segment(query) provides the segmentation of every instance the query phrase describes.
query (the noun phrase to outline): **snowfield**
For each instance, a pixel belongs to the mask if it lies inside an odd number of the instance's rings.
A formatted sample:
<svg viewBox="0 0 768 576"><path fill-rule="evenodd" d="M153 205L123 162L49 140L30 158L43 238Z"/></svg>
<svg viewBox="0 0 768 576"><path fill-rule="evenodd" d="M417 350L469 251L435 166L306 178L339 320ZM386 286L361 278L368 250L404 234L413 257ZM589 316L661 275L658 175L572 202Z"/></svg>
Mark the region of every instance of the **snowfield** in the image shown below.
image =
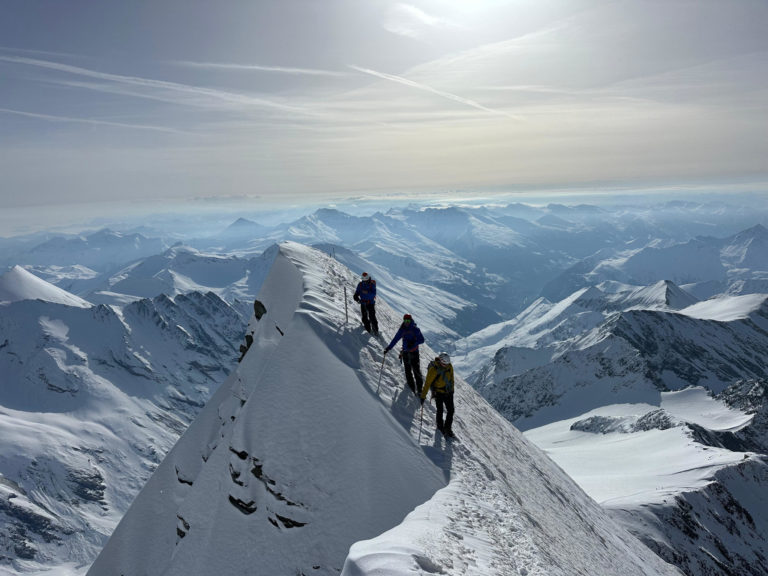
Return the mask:
<svg viewBox="0 0 768 576"><path fill-rule="evenodd" d="M525 435L553 459L596 501L609 508L622 508L660 503L677 494L698 489L710 483L718 470L742 461L751 455L722 448L704 446L693 441L690 429L682 425L686 422L696 423L711 430L735 431L749 423L752 417L714 400L701 388L691 388L680 392L661 393L661 407L641 404L614 405L594 410L582 416L527 431ZM638 422L650 415L660 417L659 409L668 417L661 428L644 429Z"/></svg>

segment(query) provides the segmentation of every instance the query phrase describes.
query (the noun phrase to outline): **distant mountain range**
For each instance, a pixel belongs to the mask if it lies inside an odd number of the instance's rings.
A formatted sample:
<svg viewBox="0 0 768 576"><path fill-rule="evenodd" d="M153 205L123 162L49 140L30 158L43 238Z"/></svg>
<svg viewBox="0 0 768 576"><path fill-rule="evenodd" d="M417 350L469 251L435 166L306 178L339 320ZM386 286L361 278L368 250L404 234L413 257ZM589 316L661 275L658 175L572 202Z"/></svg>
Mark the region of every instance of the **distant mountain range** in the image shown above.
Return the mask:
<svg viewBox="0 0 768 576"><path fill-rule="evenodd" d="M367 216L354 216L337 209L322 209L291 222L269 226L241 217L217 234L184 239L185 250L206 257L251 259L277 242L287 240L347 248L395 276L441 289L470 303L463 314L481 315L483 326L516 316L540 295L557 302L581 288L608 280L643 286L670 279L701 299L728 290L738 294L764 290L765 266L759 261L766 234L764 224L753 225L759 214L742 207L705 203L666 202L653 206L570 206L555 204L539 207L515 204L493 206L395 209ZM82 297L96 286L103 290L118 270L161 253L180 242L178 236L157 230L158 237L148 237L152 230L146 227L140 233L103 230L86 235L48 238L41 244L0 239L0 262L28 267L44 279ZM461 336L482 328L475 323L459 322L456 327ZM169 280L145 288L167 287ZM750 274L737 273L747 267Z"/></svg>
<svg viewBox="0 0 768 576"><path fill-rule="evenodd" d="M761 292L768 293L768 231L764 225L758 225L727 238L701 237L679 244L658 247L649 246L609 258L604 254L594 255L577 264L543 287L541 294L551 300L557 300L582 287L598 284L605 281L613 281L637 285L645 285L663 278L683 286L690 293L701 299L705 299L721 293L735 294Z"/></svg>
<svg viewBox="0 0 768 576"><path fill-rule="evenodd" d="M281 454L308 440L293 429L314 433L306 448L326 453L313 437L340 439L298 399L253 390L329 378L349 391L384 374L382 405L349 400L332 396L351 413L384 408L399 424L385 427L405 449L389 456L408 459L421 449L436 468L418 480L430 486L432 472L446 480L450 459L482 487L536 500L538 492L515 492L516 482L547 486L561 497L537 502L536 512L505 500L462 502L455 484L419 500L441 518L466 518L464 539L487 524L470 522L473 516L535 538L513 545L518 563L496 564L535 574L542 550L560 559L535 524L542 521L561 543L569 540L550 523L563 501L586 513L598 534L620 529L586 505L577 490L554 479L548 459L502 425L479 398L463 395L457 414L472 450L445 454L432 430L426 447L420 440L411 407L398 395L402 368L390 357L382 369L381 352L405 312L413 314L427 337L421 364L439 349L452 353L457 373L570 474L611 516L665 560L694 575L766 572L768 520L760 494L767 477L762 460L768 449L766 350L768 346L768 276L765 217L709 204L667 202L651 208L513 204L483 207L407 208L358 217L328 208L281 225L265 226L244 217L215 235L183 238L145 228L140 232L102 232L46 239L0 239L0 257L9 267L0 282L0 432L7 441L0 455L0 563L26 574L54 566L82 575L145 482L205 405L207 413L170 459L129 524L134 543L155 503L168 530L156 552L163 555L183 544L188 562L209 545L190 520L210 514L244 521L252 499L275 550L306 520L347 535L353 531L311 513L322 502L316 491L296 510L308 488L281 465ZM383 339L367 339L351 296L362 270L377 278ZM264 338L237 364L253 302L271 276L267 317L255 325ZM445 557L394 556L429 572L457 573L464 560L460 547L447 547ZM388 539L369 523L371 549L356 543L348 559L363 575ZM385 513L399 543L413 540L423 518L416 498L411 522L400 525ZM196 508L191 493L232 484L224 505ZM256 429L266 438L283 431L295 445L271 448L244 438ZM500 434L525 466L485 443L490 434ZM173 516L157 489L176 492L187 503ZM239 560L243 542L220 523L226 541L218 541ZM350 464L342 458L315 464L328 474ZM649 560L621 533L619 547L628 546L640 564ZM625 494L635 478L648 482L633 500ZM510 518L482 513L482 509L514 510ZM302 340L291 345L286 326L294 325ZM281 398L299 413L275 408L272 398ZM635 559L606 567L636 571ZM484 563L490 559L473 547L470 555ZM257 348L281 350L279 361ZM509 545L507 538L493 532L487 538ZM296 552L309 567L313 553ZM322 569L341 571L344 566L330 563ZM513 476L516 481L504 486L494 483ZM120 563L108 552L110 568Z"/></svg>

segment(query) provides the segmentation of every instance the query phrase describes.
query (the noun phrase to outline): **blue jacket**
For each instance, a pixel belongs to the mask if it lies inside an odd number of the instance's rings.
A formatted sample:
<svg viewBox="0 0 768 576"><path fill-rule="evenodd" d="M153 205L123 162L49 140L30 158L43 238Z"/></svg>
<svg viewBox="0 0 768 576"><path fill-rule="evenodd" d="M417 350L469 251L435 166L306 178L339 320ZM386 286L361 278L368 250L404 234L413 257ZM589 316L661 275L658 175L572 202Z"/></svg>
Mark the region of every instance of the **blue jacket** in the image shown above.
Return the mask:
<svg viewBox="0 0 768 576"><path fill-rule="evenodd" d="M376 284L375 280L371 279L367 281L362 281L358 283L353 299L357 301L366 302L371 302L375 301L376 295Z"/></svg>
<svg viewBox="0 0 768 576"><path fill-rule="evenodd" d="M402 338L402 347L403 351L408 352L418 349L418 345L424 343L424 338L420 330L414 321L411 321L408 326L402 324L387 348L387 350L392 349L397 342Z"/></svg>

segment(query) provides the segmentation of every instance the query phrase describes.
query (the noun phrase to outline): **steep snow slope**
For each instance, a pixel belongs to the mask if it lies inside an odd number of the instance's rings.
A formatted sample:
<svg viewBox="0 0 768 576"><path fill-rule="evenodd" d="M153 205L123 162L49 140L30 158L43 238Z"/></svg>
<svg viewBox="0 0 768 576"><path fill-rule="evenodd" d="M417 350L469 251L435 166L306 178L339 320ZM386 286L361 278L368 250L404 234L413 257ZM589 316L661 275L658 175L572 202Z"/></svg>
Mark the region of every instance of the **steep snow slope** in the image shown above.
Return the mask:
<svg viewBox="0 0 768 576"><path fill-rule="evenodd" d="M382 341L368 336L357 326L344 323L343 288L357 276L323 253L292 243L284 243L259 296L268 313L253 324L255 340L241 364L219 390L155 472L88 573L92 575L133 574L339 574L409 573L567 575L576 574L657 575L678 573L614 523L563 472L536 449L459 378L457 384L457 441L447 442L433 429L434 409L428 404L422 424L418 401L404 389L401 369L391 357L381 360ZM387 336L397 328L397 315L382 301L378 307L382 330ZM423 365L432 352L424 346Z"/></svg>
<svg viewBox="0 0 768 576"><path fill-rule="evenodd" d="M91 303L41 279L18 265L12 268L0 277L0 303L7 302L14 302L24 300L40 300L84 308L91 307Z"/></svg>

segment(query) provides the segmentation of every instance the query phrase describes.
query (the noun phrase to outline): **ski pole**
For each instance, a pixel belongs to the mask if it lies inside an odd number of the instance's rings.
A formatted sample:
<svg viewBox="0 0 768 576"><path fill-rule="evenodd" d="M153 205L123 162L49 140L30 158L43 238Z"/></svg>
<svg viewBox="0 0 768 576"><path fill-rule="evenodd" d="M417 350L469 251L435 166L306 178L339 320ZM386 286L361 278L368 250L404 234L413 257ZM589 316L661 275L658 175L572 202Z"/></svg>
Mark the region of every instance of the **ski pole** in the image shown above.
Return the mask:
<svg viewBox="0 0 768 576"><path fill-rule="evenodd" d="M383 371L384 364L386 357L386 352L385 350L382 360L382 362L379 374L377 388L377 394L378 394L380 386L381 379Z"/></svg>
<svg viewBox="0 0 768 576"><path fill-rule="evenodd" d="M423 419L423 400L421 404L420 419L419 432L418 443L420 444L421 435L422 431Z"/></svg>

